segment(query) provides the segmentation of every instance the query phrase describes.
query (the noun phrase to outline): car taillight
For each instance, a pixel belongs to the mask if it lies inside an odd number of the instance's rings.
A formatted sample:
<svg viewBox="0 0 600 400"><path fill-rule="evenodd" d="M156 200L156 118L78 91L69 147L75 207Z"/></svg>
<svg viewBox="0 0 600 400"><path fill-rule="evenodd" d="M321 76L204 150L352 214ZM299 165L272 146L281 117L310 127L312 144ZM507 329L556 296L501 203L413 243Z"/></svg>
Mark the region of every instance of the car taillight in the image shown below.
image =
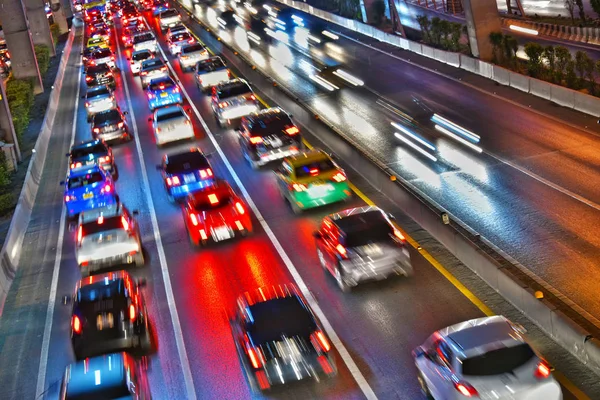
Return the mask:
<svg viewBox="0 0 600 400"><path fill-rule="evenodd" d="M184 124L185 122L185 125L191 125L191 124L190 120L185 120Z"/></svg>
<svg viewBox="0 0 600 400"><path fill-rule="evenodd" d="M201 179L204 179L208 177L212 177L213 175L213 173L211 169L209 168L203 170L199 170L199 172Z"/></svg>
<svg viewBox="0 0 600 400"><path fill-rule="evenodd" d="M113 62L115 60L115 56L112 56L110 57Z"/></svg>
<svg viewBox="0 0 600 400"><path fill-rule="evenodd" d="M250 137L249 139L251 144L258 144L263 143L263 141L262 137Z"/></svg>
<svg viewBox="0 0 600 400"><path fill-rule="evenodd" d="M190 39L189 39L188 43L194 43L195 40L192 38Z"/></svg>
<svg viewBox="0 0 600 400"><path fill-rule="evenodd" d="M257 369L262 367L263 365L262 358L259 352L248 342L246 344L246 351L247 353L253 368Z"/></svg>
<svg viewBox="0 0 600 400"><path fill-rule="evenodd" d="M253 94L251 94L249 98L252 100L256 100L256 96Z"/></svg>
<svg viewBox="0 0 600 400"><path fill-rule="evenodd" d="M291 185L294 191L299 192L307 191L307 186L303 184L297 183L295 183Z"/></svg>
<svg viewBox="0 0 600 400"><path fill-rule="evenodd" d="M232 74L230 70L227 70L227 75L229 80L230 79L232 78Z"/></svg>
<svg viewBox="0 0 600 400"><path fill-rule="evenodd" d="M79 334L82 332L82 325L80 320L78 316L74 315L72 318L72 327L74 333Z"/></svg>
<svg viewBox="0 0 600 400"><path fill-rule="evenodd" d="M297 127L293 126L294 127L287 128L285 131L288 135L293 136L299 133L299 129Z"/></svg>
<svg viewBox="0 0 600 400"><path fill-rule="evenodd" d="M65 195L65 202L67 202L75 200L75 196L73 196Z"/></svg>
<svg viewBox="0 0 600 400"><path fill-rule="evenodd" d="M90 107L90 102L86 101L85 105L86 107Z"/></svg>
<svg viewBox="0 0 600 400"><path fill-rule="evenodd" d="M456 390L466 397L473 397L478 396L478 392L477 391L474 387L464 381L454 382L454 386Z"/></svg>
<svg viewBox="0 0 600 400"><path fill-rule="evenodd" d="M93 128L93 132L96 133L100 133L100 129L98 128Z"/></svg>
<svg viewBox="0 0 600 400"><path fill-rule="evenodd" d="M222 102L220 103L219 104L219 108L224 108L228 106L228 103L226 102Z"/></svg>
<svg viewBox="0 0 600 400"><path fill-rule="evenodd" d="M71 165L71 169L79 168L83 165L82 164L81 162L76 162L78 163L72 163Z"/></svg>
<svg viewBox="0 0 600 400"><path fill-rule="evenodd" d="M130 225L129 227L129 222L127 220L123 215L121 218L121 222L124 230L129 231Z"/></svg>
<svg viewBox="0 0 600 400"><path fill-rule="evenodd" d="M179 88L177 87L176 86L173 90L173 92L178 93L179 93Z"/></svg>
<svg viewBox="0 0 600 400"><path fill-rule="evenodd" d="M207 236L205 231L204 229L200 229L200 235L202 240L207 240Z"/></svg>
<svg viewBox="0 0 600 400"><path fill-rule="evenodd" d="M172 176L174 177L168 177L167 180L167 185L170 186L176 186L180 185L180 181L178 177L176 176Z"/></svg>
<svg viewBox="0 0 600 400"><path fill-rule="evenodd" d="M341 244L338 244L336 247L336 249L341 256L343 257L347 257L347 251L345 247Z"/></svg>
<svg viewBox="0 0 600 400"><path fill-rule="evenodd" d="M131 322L135 321L135 320L137 316L137 312L136 308L134 304L131 304L129 307L129 317Z"/></svg>
<svg viewBox="0 0 600 400"><path fill-rule="evenodd" d="M166 71L167 69L166 65L165 67L161 67L160 71Z"/></svg>
<svg viewBox="0 0 600 400"><path fill-rule="evenodd" d="M196 215L197 214L191 213L190 215L190 219L192 223L194 226L198 226L198 219Z"/></svg>
<svg viewBox="0 0 600 400"><path fill-rule="evenodd" d="M124 34L122 37L123 42L124 40L125 42L127 38Z"/></svg>
<svg viewBox="0 0 600 400"><path fill-rule="evenodd" d="M535 377L539 379L544 379L549 377L551 373L551 367L543 360L538 363L534 372Z"/></svg>
<svg viewBox="0 0 600 400"><path fill-rule="evenodd" d="M95 61L93 60L91 60L90 63L90 65L94 66L95 65Z"/></svg>
<svg viewBox="0 0 600 400"><path fill-rule="evenodd" d="M124 122L120 122L117 124L118 128L122 128L124 126Z"/></svg>
<svg viewBox="0 0 600 400"><path fill-rule="evenodd" d="M108 184L104 186L101 191L104 193L110 193L112 191L112 187Z"/></svg>
<svg viewBox="0 0 600 400"><path fill-rule="evenodd" d="M313 345L317 346L324 352L328 352L331 348L331 346L328 340L322 331L318 330L311 335L311 338L313 342Z"/></svg>
<svg viewBox="0 0 600 400"><path fill-rule="evenodd" d="M337 182L341 182L346 181L347 178L346 177L344 173L338 172L332 178L333 180Z"/></svg>
<svg viewBox="0 0 600 400"><path fill-rule="evenodd" d="M80 245L82 241L83 235L82 226L79 226L77 234L77 241L78 245Z"/></svg>
<svg viewBox="0 0 600 400"><path fill-rule="evenodd" d="M245 210L243 206L240 202L236 202L235 206L238 212L238 213L242 215L245 214Z"/></svg>
<svg viewBox="0 0 600 400"><path fill-rule="evenodd" d="M93 80L93 78L89 76L86 76L86 82L89 82Z"/></svg>
<svg viewBox="0 0 600 400"><path fill-rule="evenodd" d="M401 241L405 241L405 237L403 236L401 232L395 229L394 230L394 235L397 239Z"/></svg>
<svg viewBox="0 0 600 400"><path fill-rule="evenodd" d="M139 74L143 75L147 75L147 71L143 71Z"/></svg>

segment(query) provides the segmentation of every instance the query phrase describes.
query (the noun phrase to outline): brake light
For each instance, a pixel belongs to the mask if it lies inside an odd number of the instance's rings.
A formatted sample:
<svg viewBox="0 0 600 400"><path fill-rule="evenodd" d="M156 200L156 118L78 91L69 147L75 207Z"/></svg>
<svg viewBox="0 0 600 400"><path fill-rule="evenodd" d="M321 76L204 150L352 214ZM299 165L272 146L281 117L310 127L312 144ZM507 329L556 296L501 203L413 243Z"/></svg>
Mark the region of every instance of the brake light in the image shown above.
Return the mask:
<svg viewBox="0 0 600 400"><path fill-rule="evenodd" d="M115 56L111 56L111 60L114 61L115 60Z"/></svg>
<svg viewBox="0 0 600 400"><path fill-rule="evenodd" d="M110 193L112 191L112 187L108 184L101 190L105 193Z"/></svg>
<svg viewBox="0 0 600 400"><path fill-rule="evenodd" d="M263 141L262 137L250 137L250 143L254 144L258 144L263 143Z"/></svg>
<svg viewBox="0 0 600 400"><path fill-rule="evenodd" d="M299 134L299 129L297 127L293 126L293 127L288 128L285 130L288 135L292 136L297 134L298 132Z"/></svg>
<svg viewBox="0 0 600 400"><path fill-rule="evenodd" d="M83 165L82 164L81 162L76 162L78 163L72 163L71 165L71 169L79 168Z"/></svg>
<svg viewBox="0 0 600 400"><path fill-rule="evenodd" d="M130 225L129 227L129 222L127 220L124 216L122 216L121 221L122 225L124 229L124 230L129 231Z"/></svg>
<svg viewBox="0 0 600 400"><path fill-rule="evenodd" d="M91 60L90 63L90 65L94 66L95 65L95 61L93 60Z"/></svg>
<svg viewBox="0 0 600 400"><path fill-rule="evenodd" d="M343 173L339 172L338 172L331 178L337 182L341 182L346 181L347 178L346 177Z"/></svg>
<svg viewBox="0 0 600 400"><path fill-rule="evenodd" d="M129 307L129 315L130 321L134 322L137 316L137 312L136 308L134 304L131 304Z"/></svg>
<svg viewBox="0 0 600 400"><path fill-rule="evenodd" d="M455 389L463 395L463 396L468 397L473 397L478 396L478 393L476 389L469 384L463 381L459 381L454 383Z"/></svg>
<svg viewBox="0 0 600 400"><path fill-rule="evenodd" d="M180 185L180 181L178 177L176 176L172 176L174 177L168 177L167 180L167 185L170 186L176 186Z"/></svg>
<svg viewBox="0 0 600 400"><path fill-rule="evenodd" d="M165 66L161 68L160 71L166 71L167 69L167 67Z"/></svg>
<svg viewBox="0 0 600 400"><path fill-rule="evenodd" d="M238 220L235 221L236 226L240 231L244 230L244 228L240 221Z"/></svg>
<svg viewBox="0 0 600 400"><path fill-rule="evenodd" d="M235 206L238 212L238 213L242 215L245 214L245 210L243 206L240 202L236 202Z"/></svg>
<svg viewBox="0 0 600 400"><path fill-rule="evenodd" d="M232 77L232 75L230 70L227 70L228 79L231 79Z"/></svg>
<svg viewBox="0 0 600 400"><path fill-rule="evenodd" d="M139 74L143 75L147 75L147 71L143 71Z"/></svg>
<svg viewBox="0 0 600 400"><path fill-rule="evenodd" d="M90 107L90 102L86 101L85 105L86 107Z"/></svg>
<svg viewBox="0 0 600 400"><path fill-rule="evenodd" d="M89 76L86 76L86 82L88 82L92 81L93 78Z"/></svg>
<svg viewBox="0 0 600 400"><path fill-rule="evenodd" d="M217 198L216 194L209 194L208 197L210 204L217 204L219 203L218 196Z"/></svg>
<svg viewBox="0 0 600 400"><path fill-rule="evenodd" d="M229 104L226 102L223 102L219 103L219 108L224 108Z"/></svg>
<svg viewBox="0 0 600 400"><path fill-rule="evenodd" d="M251 100L256 100L256 96L253 94L251 94L250 97Z"/></svg>
<svg viewBox="0 0 600 400"><path fill-rule="evenodd" d="M117 128L122 128L124 126L124 122L119 122L117 126L119 127Z"/></svg>
<svg viewBox="0 0 600 400"><path fill-rule="evenodd" d="M189 39L188 43L189 42L190 43L194 43L194 39L193 38Z"/></svg>
<svg viewBox="0 0 600 400"><path fill-rule="evenodd" d="M306 185L297 183L294 183L292 186L293 189L298 192L306 191L307 189Z"/></svg>
<svg viewBox="0 0 600 400"><path fill-rule="evenodd" d="M551 369L549 365L544 361L543 360L538 363L538 364L534 373L535 377L540 379L544 379L549 377L551 373Z"/></svg>
<svg viewBox="0 0 600 400"><path fill-rule="evenodd" d="M165 88L164 84L161 84L159 87L159 89L164 89Z"/></svg>
<svg viewBox="0 0 600 400"><path fill-rule="evenodd" d="M80 334L82 331L82 327L81 322L78 316L74 315L72 318L72 327L73 331L77 334Z"/></svg>
<svg viewBox="0 0 600 400"><path fill-rule="evenodd" d="M249 357L252 365L256 370L262 366L262 361L260 357L257 353L255 349L252 347L248 346L247 351Z"/></svg>
<svg viewBox="0 0 600 400"><path fill-rule="evenodd" d="M186 120L185 123L187 125L191 125L191 124L190 120Z"/></svg>
<svg viewBox="0 0 600 400"><path fill-rule="evenodd" d="M126 41L127 37L126 35L123 35L122 38L123 41Z"/></svg>
<svg viewBox="0 0 600 400"><path fill-rule="evenodd" d="M205 231L204 229L200 229L200 235L202 240L207 240L207 236Z"/></svg>
<svg viewBox="0 0 600 400"><path fill-rule="evenodd" d="M77 238L77 243L80 244L81 244L83 235L82 226L80 225L78 229Z"/></svg>
<svg viewBox="0 0 600 400"><path fill-rule="evenodd" d="M319 169L317 168L311 168L309 171L310 175L313 176L317 176L319 173Z"/></svg>
<svg viewBox="0 0 600 400"><path fill-rule="evenodd" d="M93 132L96 133L100 133L100 129L98 128L93 128Z"/></svg>
<svg viewBox="0 0 600 400"><path fill-rule="evenodd" d="M311 336L314 342L314 344L318 345L324 352L328 352L331 348L331 346L329 342L322 331L319 330L312 334Z"/></svg>
<svg viewBox="0 0 600 400"><path fill-rule="evenodd" d="M197 216L193 213L191 214L190 215L190 219L192 223L194 226L198 226L198 221Z"/></svg>
<svg viewBox="0 0 600 400"><path fill-rule="evenodd" d="M179 88L177 87L176 86L173 90L173 92L178 93L179 92Z"/></svg>
<svg viewBox="0 0 600 400"><path fill-rule="evenodd" d="M347 255L347 251L343 245L339 244L336 247L336 249L341 256L346 257Z"/></svg>

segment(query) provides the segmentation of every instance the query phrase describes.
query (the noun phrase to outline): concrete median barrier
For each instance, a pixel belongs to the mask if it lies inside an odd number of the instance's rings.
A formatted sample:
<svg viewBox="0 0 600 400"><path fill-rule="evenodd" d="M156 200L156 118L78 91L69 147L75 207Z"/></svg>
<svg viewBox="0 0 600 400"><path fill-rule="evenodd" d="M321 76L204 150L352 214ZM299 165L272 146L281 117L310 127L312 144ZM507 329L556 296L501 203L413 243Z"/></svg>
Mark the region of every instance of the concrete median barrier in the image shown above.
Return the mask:
<svg viewBox="0 0 600 400"><path fill-rule="evenodd" d="M527 76L516 73L511 71L509 72L510 86L527 93L531 92L530 91L530 82L531 78Z"/></svg>
<svg viewBox="0 0 600 400"><path fill-rule="evenodd" d="M575 103L575 94L576 92L570 89L561 86L555 85L551 85L551 93L550 100L553 102L566 107L573 108Z"/></svg>
<svg viewBox="0 0 600 400"><path fill-rule="evenodd" d="M433 58L436 60L445 64L447 63L447 52L444 51L439 49L434 48L433 51Z"/></svg>
<svg viewBox="0 0 600 400"><path fill-rule="evenodd" d="M492 71L493 71L492 75L492 79L497 82L503 85L509 86L510 84L510 71L504 68L500 67L496 65L493 65Z"/></svg>
<svg viewBox="0 0 600 400"><path fill-rule="evenodd" d="M574 108L579 111L598 117L600 117L600 98L584 94L585 93L575 93L574 100Z"/></svg>
<svg viewBox="0 0 600 400"><path fill-rule="evenodd" d="M530 93L538 97L546 99L551 99L551 86L553 85L547 82L536 79L530 79Z"/></svg>
<svg viewBox="0 0 600 400"><path fill-rule="evenodd" d="M422 55L429 58L435 59L435 49L431 47L424 45L422 45Z"/></svg>
<svg viewBox="0 0 600 400"><path fill-rule="evenodd" d="M418 54L422 54L423 52L423 48L424 46L419 43L411 41L409 41L409 50L413 52Z"/></svg>
<svg viewBox="0 0 600 400"><path fill-rule="evenodd" d="M446 52L446 63L455 67L460 67L460 53Z"/></svg>

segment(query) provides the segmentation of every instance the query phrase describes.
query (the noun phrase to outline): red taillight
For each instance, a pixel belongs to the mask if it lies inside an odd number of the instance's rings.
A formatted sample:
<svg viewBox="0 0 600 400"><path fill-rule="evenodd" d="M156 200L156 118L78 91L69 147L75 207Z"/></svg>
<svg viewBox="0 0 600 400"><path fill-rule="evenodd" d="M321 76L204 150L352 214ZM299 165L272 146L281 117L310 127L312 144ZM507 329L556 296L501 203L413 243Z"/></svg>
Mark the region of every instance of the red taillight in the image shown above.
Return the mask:
<svg viewBox="0 0 600 400"><path fill-rule="evenodd" d="M112 187L108 184L103 188L103 192L106 193L110 193L112 191Z"/></svg>
<svg viewBox="0 0 600 400"><path fill-rule="evenodd" d="M118 128L122 128L124 126L124 122L120 122L117 124Z"/></svg>
<svg viewBox="0 0 600 400"><path fill-rule="evenodd" d="M86 82L89 82L93 80L93 78L89 76L86 76Z"/></svg>
<svg viewBox="0 0 600 400"><path fill-rule="evenodd" d="M66 195L65 198L65 202L68 202L72 200L75 200L75 197L73 196Z"/></svg>
<svg viewBox="0 0 600 400"><path fill-rule="evenodd" d="M129 307L129 315L130 321L134 322L137 316L137 312L136 308L134 304L131 304Z"/></svg>
<svg viewBox="0 0 600 400"><path fill-rule="evenodd" d="M476 389L469 384L465 382L461 381L454 383L455 389L463 395L463 396L468 397L473 397L478 396L478 393Z"/></svg>
<svg viewBox="0 0 600 400"><path fill-rule="evenodd" d="M200 235L202 240L207 240L207 236L205 231L204 229L200 229Z"/></svg>
<svg viewBox="0 0 600 400"><path fill-rule="evenodd" d="M223 102L219 103L219 108L224 108L229 104L226 102Z"/></svg>
<svg viewBox="0 0 600 400"><path fill-rule="evenodd" d="M165 67L163 67L159 70L163 71L166 71L167 69L166 65Z"/></svg>
<svg viewBox="0 0 600 400"><path fill-rule="evenodd" d="M72 318L72 328L74 333L80 334L82 331L82 327L81 322L78 316L74 315Z"/></svg>
<svg viewBox="0 0 600 400"><path fill-rule="evenodd" d="M248 347L247 350L248 355L250 359L252 366L256 369L260 368L262 366L262 362L260 356L258 355L256 350L252 347Z"/></svg>
<svg viewBox="0 0 600 400"><path fill-rule="evenodd" d="M297 127L293 126L293 127L288 128L285 130L288 135L292 136L297 134L298 132L299 134L299 129Z"/></svg>
<svg viewBox="0 0 600 400"><path fill-rule="evenodd" d="M317 176L319 173L319 169L317 168L311 168L309 171L310 175L313 176Z"/></svg>
<svg viewBox="0 0 600 400"><path fill-rule="evenodd" d="M82 164L81 162L76 162L78 163L72 163L71 165L71 169L79 168L83 165Z"/></svg>
<svg viewBox="0 0 600 400"><path fill-rule="evenodd" d="M95 61L93 60L91 60L90 63L90 65L94 66L95 65Z"/></svg>
<svg viewBox="0 0 600 400"><path fill-rule="evenodd" d="M160 85L159 88L159 89L163 89L166 87L164 85Z"/></svg>
<svg viewBox="0 0 600 400"><path fill-rule="evenodd" d="M100 129L98 128L93 128L93 132L96 133L100 133Z"/></svg>
<svg viewBox="0 0 600 400"><path fill-rule="evenodd" d="M147 75L147 71L143 71L139 74L143 75Z"/></svg>
<svg viewBox="0 0 600 400"><path fill-rule="evenodd" d="M549 377L551 373L551 369L549 365L544 361L540 361L536 367L536 369L534 373L535 377L540 379L544 379Z"/></svg>
<svg viewBox="0 0 600 400"><path fill-rule="evenodd" d="M318 345L320 349L324 352L328 352L331 348L331 346L328 340L322 331L319 330L312 334L311 336L313 340L314 346Z"/></svg>
<svg viewBox="0 0 600 400"><path fill-rule="evenodd" d="M204 179L208 177L212 177L213 175L213 173L211 169L210 168L203 170L199 170L199 172L201 179Z"/></svg>
<svg viewBox="0 0 600 400"><path fill-rule="evenodd" d="M341 256L346 257L347 255L347 251L343 245L339 244L336 247L336 249Z"/></svg>
<svg viewBox="0 0 600 400"><path fill-rule="evenodd" d="M343 173L339 172L332 177L333 180L337 182L341 182L346 181L347 178L346 177Z"/></svg>
<svg viewBox="0 0 600 400"><path fill-rule="evenodd" d="M232 74L230 70L227 70L228 79L231 79L232 78Z"/></svg>
<svg viewBox="0 0 600 400"><path fill-rule="evenodd" d="M127 37L128 36L123 35L122 38L123 41L126 41Z"/></svg>
<svg viewBox="0 0 600 400"><path fill-rule="evenodd" d="M90 103L86 101L85 105L86 107L90 107Z"/></svg>
<svg viewBox="0 0 600 400"><path fill-rule="evenodd" d="M250 97L251 100L256 100L256 96L253 94L251 94Z"/></svg>
<svg viewBox="0 0 600 400"><path fill-rule="evenodd" d="M172 176L174 177L168 177L167 180L167 185L170 186L176 186L180 185L180 181L178 177L176 176Z"/></svg>
<svg viewBox="0 0 600 400"><path fill-rule="evenodd" d="M192 223L194 226L198 226L198 220L197 216L193 213L190 214L190 219Z"/></svg>
<svg viewBox="0 0 600 400"><path fill-rule="evenodd" d="M194 39L193 38L189 39L188 43L189 42L190 43L194 43Z"/></svg>
<svg viewBox="0 0 600 400"><path fill-rule="evenodd" d="M130 225L129 227L129 222L127 220L123 215L121 218L121 222L124 229L124 230L129 231Z"/></svg>
<svg viewBox="0 0 600 400"><path fill-rule="evenodd" d="M250 143L254 144L258 144L263 143L263 141L262 137L250 137Z"/></svg>
<svg viewBox="0 0 600 400"><path fill-rule="evenodd" d="M240 202L236 202L235 206L239 214L243 215L245 212L245 210L243 206Z"/></svg>
<svg viewBox="0 0 600 400"><path fill-rule="evenodd" d="M293 189L298 192L302 192L307 190L307 189L306 185L297 183L294 183L292 186Z"/></svg>
<svg viewBox="0 0 600 400"><path fill-rule="evenodd" d="M115 60L115 56L111 56L111 60L114 61Z"/></svg>
<svg viewBox="0 0 600 400"><path fill-rule="evenodd" d="M77 243L80 244L81 244L83 236L82 226L79 226L77 236Z"/></svg>
<svg viewBox="0 0 600 400"><path fill-rule="evenodd" d="M394 230L394 235L397 239L401 241L405 241L405 238L400 231L396 230Z"/></svg>
<svg viewBox="0 0 600 400"><path fill-rule="evenodd" d="M173 92L178 93L179 92L179 88L177 87L176 86L173 90Z"/></svg>

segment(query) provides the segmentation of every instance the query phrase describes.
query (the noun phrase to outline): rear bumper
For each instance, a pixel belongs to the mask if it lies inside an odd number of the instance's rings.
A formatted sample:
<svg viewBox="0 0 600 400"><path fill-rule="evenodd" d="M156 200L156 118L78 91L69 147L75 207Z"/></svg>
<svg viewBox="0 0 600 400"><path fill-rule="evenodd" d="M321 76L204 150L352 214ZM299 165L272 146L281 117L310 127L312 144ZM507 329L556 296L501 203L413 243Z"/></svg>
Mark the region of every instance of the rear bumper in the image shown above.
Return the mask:
<svg viewBox="0 0 600 400"><path fill-rule="evenodd" d="M352 193L346 181L341 183L331 183L333 189L326 192L318 191L312 188L307 191L298 193L294 192L292 195L293 199L300 208L304 209L308 209L325 205L346 200L350 197Z"/></svg>
<svg viewBox="0 0 600 400"><path fill-rule="evenodd" d="M82 257L77 256L77 261L79 265L89 273L95 272L114 266L126 264L130 264L134 263L136 255L141 251L138 246L137 250L132 245L131 251L121 254L114 255L110 256L108 255L102 258L91 258L86 259ZM88 265L83 265L86 261Z"/></svg>
<svg viewBox="0 0 600 400"><path fill-rule="evenodd" d="M124 127L120 129L115 130L117 131L109 132L104 132L96 134L94 134L95 139L96 138L103 139L103 140L108 142L110 141L123 139L127 137L128 135L127 131Z"/></svg>
<svg viewBox="0 0 600 400"><path fill-rule="evenodd" d="M342 261L341 265L344 272L344 277L348 285L355 286L362 282L377 280L383 280L394 275L412 276L413 269L407 254L405 258L401 256L394 258L381 261L367 262L355 262L351 260ZM408 251L407 249L402 249Z"/></svg>
<svg viewBox="0 0 600 400"><path fill-rule="evenodd" d="M179 199L185 197L190 193L197 191L210 185L214 181L210 180L202 180L202 181L186 184L169 188L168 190L169 194L175 198Z"/></svg>
<svg viewBox="0 0 600 400"><path fill-rule="evenodd" d="M315 354L308 357L301 362L296 364L294 369L291 364L284 365L280 361L278 369L273 362L269 362L266 367L259 370L251 370L253 375L251 378L256 382L261 389L267 389L272 386L280 386L287 383L299 381L307 379L312 379L319 381L321 378L333 376L337 372L335 364L330 356L323 355L319 357ZM263 384L266 379L268 385Z"/></svg>
<svg viewBox="0 0 600 400"><path fill-rule="evenodd" d="M66 203L67 212L69 217L72 217L84 211L91 210L96 208L103 207L114 204L116 201L114 196L97 196L88 200L81 200L71 201Z"/></svg>
<svg viewBox="0 0 600 400"><path fill-rule="evenodd" d="M300 153L300 144L288 146L270 150L262 153L255 152L257 158L256 162L260 165L263 165L273 161L283 159Z"/></svg>
<svg viewBox="0 0 600 400"><path fill-rule="evenodd" d="M181 94L176 94L178 95L170 95L166 97L160 98L162 97L155 97L151 99L149 99L149 106L151 110L164 106L174 104L182 104L183 100Z"/></svg>
<svg viewBox="0 0 600 400"><path fill-rule="evenodd" d="M237 119L257 111L259 111L259 107L257 103L246 103L246 104L235 106L229 107L225 110L221 110L217 111L217 116L222 122Z"/></svg>
<svg viewBox="0 0 600 400"><path fill-rule="evenodd" d="M111 110L111 109L116 108L116 104L113 100L112 102L100 104L97 105L93 104L86 108L87 113L89 117L101 112Z"/></svg>

